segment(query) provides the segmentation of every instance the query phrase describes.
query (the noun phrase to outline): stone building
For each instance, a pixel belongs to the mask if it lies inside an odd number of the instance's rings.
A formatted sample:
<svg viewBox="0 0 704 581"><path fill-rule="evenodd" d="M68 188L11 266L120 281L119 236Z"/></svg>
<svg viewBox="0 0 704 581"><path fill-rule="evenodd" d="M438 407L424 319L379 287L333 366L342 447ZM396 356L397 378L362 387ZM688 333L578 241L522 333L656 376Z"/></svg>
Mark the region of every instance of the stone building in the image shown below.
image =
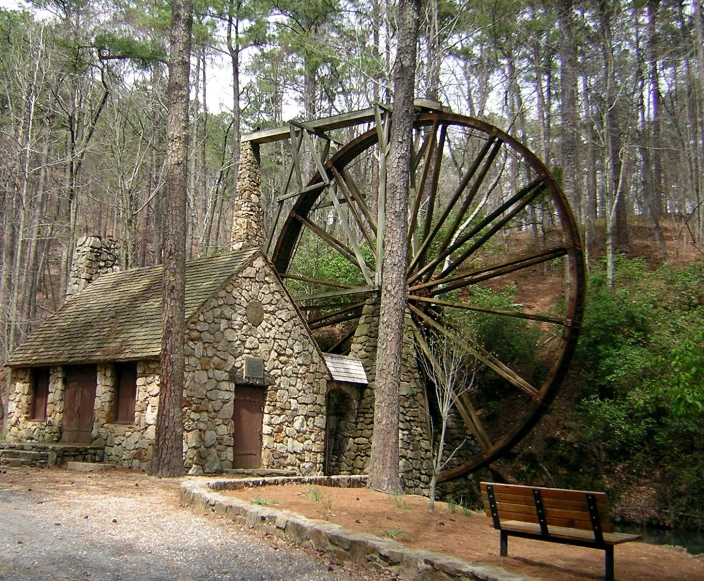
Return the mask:
<svg viewBox="0 0 704 581"><path fill-rule="evenodd" d="M350 386L366 383L366 376L358 359L329 355L335 362L329 367L288 294L261 251L250 248L191 261L187 265L186 301L187 323L184 410L184 450L186 467L193 473L209 473L232 468L260 468L286 470L299 474L323 473L325 467L327 400L329 388L356 389ZM93 453L90 459L143 469L148 469L156 427L159 386L159 355L161 343L161 266L102 275L86 289L74 295L17 350L9 362L14 389L9 396L7 442L78 445Z"/></svg>
<svg viewBox="0 0 704 581"><path fill-rule="evenodd" d="M298 474L366 474L374 426L374 383L379 314L373 301L363 310L348 356L322 353L272 265L260 249L264 240L258 150L245 141L242 145L230 252L188 262L186 272L186 372L183 405L185 465L192 474L211 473L234 468L283 470ZM0 444L0 465L3 446L41 449L49 464L74 459L108 462L138 469L148 469L156 430L160 369L162 267L115 272L116 243L86 236L79 241L68 301L16 350L7 364L13 372L7 412L7 444ZM401 412L399 436L401 478L406 492L426 491L430 480L429 409L417 364L412 332L405 335L400 395Z"/></svg>

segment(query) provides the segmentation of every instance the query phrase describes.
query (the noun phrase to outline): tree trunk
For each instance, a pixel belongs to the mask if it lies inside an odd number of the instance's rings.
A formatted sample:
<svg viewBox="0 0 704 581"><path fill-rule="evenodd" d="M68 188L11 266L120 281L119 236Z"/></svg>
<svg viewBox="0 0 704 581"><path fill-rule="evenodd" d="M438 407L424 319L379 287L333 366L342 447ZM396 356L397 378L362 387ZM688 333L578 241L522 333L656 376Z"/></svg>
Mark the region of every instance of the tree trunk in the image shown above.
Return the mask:
<svg viewBox="0 0 704 581"><path fill-rule="evenodd" d="M585 167L590 169L583 178L582 186L584 187L586 208L585 209L585 258L588 269L591 248L596 234L595 224L598 214L597 191L597 165L595 151L595 132L592 117L592 103L588 94L586 77L582 76L582 82L584 98L583 111L583 116L586 121L585 126Z"/></svg>
<svg viewBox="0 0 704 581"><path fill-rule="evenodd" d="M646 207L651 219L663 260L668 261L668 255L664 237L660 222L662 203L661 197L663 189L661 157L662 146L660 136L660 112L662 108L659 75L657 60L658 56L656 16L659 5L659 0L649 0L647 4L648 24L647 76L649 81L649 90L651 110L651 130L648 140L645 119L645 107L642 101L645 90L641 92L641 98L640 102L642 131L641 146L643 150L643 158L644 194Z"/></svg>
<svg viewBox="0 0 704 581"><path fill-rule="evenodd" d="M232 171L230 175L234 175L235 187L238 173L240 150L241 128L240 87L240 54L241 50L239 36L239 19L238 14L240 7L240 1L230 0L228 7L228 17L226 33L227 46L231 61L233 87L232 92ZM231 228L231 223L225 225L229 235ZM219 225L215 232L219 240L220 229ZM222 210L218 215L218 225L222 218ZM219 204L222 209L222 196ZM228 221L233 219L228 216Z"/></svg>
<svg viewBox="0 0 704 581"><path fill-rule="evenodd" d="M183 474L183 428L182 405L184 383L185 305L186 205L187 190L189 81L192 17L191 0L172 0L172 22L170 44L171 48L169 72L166 164L166 209L164 215L164 258L161 363L161 377L154 452L150 467L150 474L162 477L175 477Z"/></svg>
<svg viewBox="0 0 704 581"><path fill-rule="evenodd" d="M405 308L407 253L407 220L412 138L414 83L415 76L417 32L421 0L399 0L399 14L398 46L394 71L394 104L392 119L387 183L389 187L385 203L386 225L384 236L384 246L380 311L380 325L377 356L374 430L369 467L368 487L390 493L401 492L399 472L399 391Z"/></svg>
<svg viewBox="0 0 704 581"><path fill-rule="evenodd" d="M693 60L685 54L684 61L686 74L687 92L687 112L690 126L687 146L692 148L690 153L692 172L692 186L693 194L690 198L695 208L693 215L694 230L692 236L695 244L702 244L704 240L704 70L704 2L700 0L693 0L693 21L694 51ZM680 22L685 23L683 2L679 2ZM686 28L683 24L681 28L684 38L684 46L687 46ZM690 60L694 61L694 73L692 73L692 64Z"/></svg>
<svg viewBox="0 0 704 581"><path fill-rule="evenodd" d="M580 193L577 148L578 117L577 110L577 58L574 37L573 0L560 0L558 12L558 19L560 31L560 62L561 96L562 105L561 112L562 139L561 144L561 165L563 169L563 185L567 195L573 204L580 223L583 223L582 198Z"/></svg>

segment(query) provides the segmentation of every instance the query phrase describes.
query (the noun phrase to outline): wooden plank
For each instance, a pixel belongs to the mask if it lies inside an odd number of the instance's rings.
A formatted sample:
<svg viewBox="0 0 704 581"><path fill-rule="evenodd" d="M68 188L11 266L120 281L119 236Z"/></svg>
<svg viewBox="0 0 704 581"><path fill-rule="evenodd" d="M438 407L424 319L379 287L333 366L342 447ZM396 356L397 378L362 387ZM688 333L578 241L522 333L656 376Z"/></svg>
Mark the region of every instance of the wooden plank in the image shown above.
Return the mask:
<svg viewBox="0 0 704 581"><path fill-rule="evenodd" d="M481 491L486 491L487 484L493 487L495 494L503 492L511 495L532 497L532 492L535 488L539 489L544 498L546 497L570 500L582 498L587 494L593 494L599 501L600 498L606 500L606 496L605 492L586 491L541 487L536 487L521 485L499 484L480 482Z"/></svg>
<svg viewBox="0 0 704 581"><path fill-rule="evenodd" d="M591 518L588 510L583 510L582 507L558 508L550 508L545 506L545 511L547 516L553 516L561 518L580 520L591 523ZM497 499L497 507L500 513L505 512L535 515L535 505L521 504L513 504L502 502ZM600 511L599 516L609 516L605 509L603 513ZM488 499L485 497L485 506L487 506ZM516 521L521 519L512 519Z"/></svg>
<svg viewBox="0 0 704 581"><path fill-rule="evenodd" d="M323 292L305 295L300 295L292 297L295 302L299 302L327 298L332 298L355 294L368 294L376 291L376 289L372 287L357 287L349 289L345 289L338 291Z"/></svg>
<svg viewBox="0 0 704 581"><path fill-rule="evenodd" d="M594 533L591 518L587 503L587 494L591 494L595 499L603 533L613 533L613 525L610 523L605 493L602 493L515 485L493 484L493 493L502 527L506 521L518 521L537 525L539 521L536 511L533 490L540 490L547 523L549 527L565 527L588 531L593 539ZM488 492L487 483L481 482L480 486L487 516L492 516Z"/></svg>
<svg viewBox="0 0 704 581"><path fill-rule="evenodd" d="M584 531L577 530L567 527L563 527L555 526L550 529L550 537L578 541L594 541L593 533ZM502 530L509 532L515 532L535 534L537 538L540 537L540 529L539 525L514 521L502 522ZM604 533L604 544L613 545L634 541L640 539L641 535L637 535L622 533Z"/></svg>
<svg viewBox="0 0 704 581"><path fill-rule="evenodd" d="M358 125L374 121L374 106L363 110L355 111L319 119L306 121L298 124L313 132L326 131ZM290 137L290 126L286 126L256 131L242 136L241 142L266 143L279 141ZM414 104L415 108L424 111L446 111L440 102L427 99L415 99Z"/></svg>
<svg viewBox="0 0 704 581"><path fill-rule="evenodd" d="M588 508L586 502L586 495L572 499L570 498L554 498L548 497L544 500L544 504L547 508L573 510L579 510L588 513ZM494 488L494 496L498 503L505 503L513 505L519 505L534 506L533 499L524 495L515 495L498 492ZM607 512L607 505L605 497L597 500L597 505L600 511ZM483 492L483 497L487 499L487 494Z"/></svg>
<svg viewBox="0 0 704 581"><path fill-rule="evenodd" d="M591 523L586 521L563 518L547 517L546 521L551 534L554 527L570 528L589 532L589 538L594 538L593 529ZM536 514L532 515L520 513L507 512L499 510L499 515L501 522L501 529L504 530L507 522L516 522L539 525L539 520ZM602 527L603 533L609 533L613 532L613 525L609 525Z"/></svg>

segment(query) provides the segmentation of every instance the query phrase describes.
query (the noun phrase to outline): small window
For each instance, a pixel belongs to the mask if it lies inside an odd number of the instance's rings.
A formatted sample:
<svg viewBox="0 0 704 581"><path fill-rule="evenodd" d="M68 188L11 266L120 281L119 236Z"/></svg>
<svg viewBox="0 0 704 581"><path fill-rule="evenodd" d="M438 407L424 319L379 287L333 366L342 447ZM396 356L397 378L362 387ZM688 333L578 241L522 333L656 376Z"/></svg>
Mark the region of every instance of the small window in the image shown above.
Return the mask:
<svg viewBox="0 0 704 581"><path fill-rule="evenodd" d="M116 375L114 419L115 423L134 423L135 415L136 387L137 371L136 364L117 364L115 367Z"/></svg>
<svg viewBox="0 0 704 581"><path fill-rule="evenodd" d="M31 419L37 421L42 421L46 420L46 415L49 384L49 368L36 368L32 370L32 379L33 391L31 415Z"/></svg>

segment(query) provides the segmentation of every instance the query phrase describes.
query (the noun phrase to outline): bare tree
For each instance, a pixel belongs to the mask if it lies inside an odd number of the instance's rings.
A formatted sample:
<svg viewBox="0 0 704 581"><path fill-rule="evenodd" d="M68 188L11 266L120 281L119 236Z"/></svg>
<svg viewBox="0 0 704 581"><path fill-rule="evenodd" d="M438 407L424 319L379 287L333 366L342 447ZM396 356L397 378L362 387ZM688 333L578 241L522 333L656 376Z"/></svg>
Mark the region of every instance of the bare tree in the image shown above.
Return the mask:
<svg viewBox="0 0 704 581"><path fill-rule="evenodd" d="M431 431L430 435L432 471L429 493L429 512L434 512L438 478L440 474L449 464L466 442L466 437L446 456L445 451L451 416L457 401L469 394L474 388L478 364L477 359L461 349L456 343L443 336L427 345L430 357L421 357L422 367L429 380L433 383L439 421L439 426L435 425L433 414L427 409Z"/></svg>

